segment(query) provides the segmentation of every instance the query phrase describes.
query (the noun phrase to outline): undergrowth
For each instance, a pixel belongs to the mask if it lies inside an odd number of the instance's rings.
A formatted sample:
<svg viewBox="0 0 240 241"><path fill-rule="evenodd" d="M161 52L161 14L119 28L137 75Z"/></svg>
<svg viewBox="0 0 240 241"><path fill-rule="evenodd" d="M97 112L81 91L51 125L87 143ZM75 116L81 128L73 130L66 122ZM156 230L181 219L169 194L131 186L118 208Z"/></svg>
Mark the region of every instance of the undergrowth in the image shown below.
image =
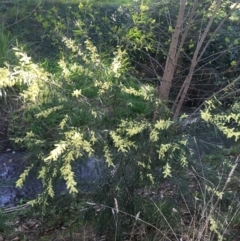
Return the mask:
<svg viewBox="0 0 240 241"><path fill-rule="evenodd" d="M131 74L132 68L130 55L124 41L111 44L108 52L103 40L102 46L96 46L96 39L91 38L91 19L96 21L95 17L90 15L81 20L81 16L88 6L80 4L74 27L75 35L68 32L69 26L53 6L44 18L40 10L33 15L43 26L48 35L44 36L52 41L58 51L53 60L46 58L37 63L19 46L9 49L12 44L10 34L2 32L3 53L15 53L14 61L5 62L10 57L5 57L0 64L0 91L4 104L11 106L6 100L7 95L15 103L15 99L20 102L21 109L13 106L10 120L9 135L19 149L28 149L32 156L26 161L27 166L17 182L17 187L22 187L28 176L32 173L42 182L43 190L30 204L35 205L29 214L19 214L20 221L14 223L13 228L20 225L23 229L13 232L11 239L19 235L27 240L32 234L36 238L50 233L51 238L58 236L69 237L73 240L80 240L81 233L84 239L102 237L111 240L191 240L196 241L237 240L239 235L235 230L239 225L239 213L238 172L239 155L238 148L219 152L222 147L212 142L210 130L218 137L223 135L237 142L240 136L239 127L239 105L237 101L229 105L227 110L223 108L223 103L216 98L208 99L193 124L191 116L183 115L176 120L171 120L172 114L166 103L160 100L155 87L151 82L142 83ZM74 165L84 166L90 160L94 160L94 164L101 166L98 179L95 183L93 190L85 192L75 173ZM66 193L60 195L56 191L56 183L62 180L66 184ZM142 44L135 32L129 36L138 46ZM0 231L7 232L3 217ZM151 40L151 35L143 35L144 43ZM28 231L32 228L34 233L26 234L23 224ZM205 147L210 149L208 157L201 154L206 153ZM218 149L217 154L212 152L210 147ZM148 10L141 5L140 11ZM34 219L33 227L28 221ZM10 210L3 210L3 216ZM93 232L86 236L83 232ZM144 13L140 17L147 17Z"/></svg>

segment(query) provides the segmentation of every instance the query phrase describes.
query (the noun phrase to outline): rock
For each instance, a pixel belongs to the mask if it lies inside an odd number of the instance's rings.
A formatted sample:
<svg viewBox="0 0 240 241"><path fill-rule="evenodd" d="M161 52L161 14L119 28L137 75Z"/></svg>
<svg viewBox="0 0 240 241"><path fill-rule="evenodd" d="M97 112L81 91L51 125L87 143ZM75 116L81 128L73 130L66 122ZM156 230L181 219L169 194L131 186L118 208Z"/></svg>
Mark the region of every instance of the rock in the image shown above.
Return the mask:
<svg viewBox="0 0 240 241"><path fill-rule="evenodd" d="M42 186L41 181L37 179L36 174L37 173L31 172L27 178L22 189L15 187L15 183L19 176L25 168L26 163L22 160L27 153L21 152L6 152L0 154L0 181L5 185L1 185L0 190L0 206L8 207L12 207L23 200L30 200L35 198L38 194L42 192ZM107 182L110 175L113 175L110 170L105 163L103 159L99 159L95 157L91 157L87 162L81 160L77 160L73 162L73 170L75 175L75 179L79 185L80 192L91 193L96 191L102 184ZM67 191L66 186L64 181L59 181L54 187L55 193L62 193Z"/></svg>
<svg viewBox="0 0 240 241"><path fill-rule="evenodd" d="M106 181L109 174L109 170L103 159L99 159L95 157L91 157L85 164L81 160L77 161L75 165L73 165L73 169L75 174L76 180L79 184L81 191L86 192L93 192L101 185Z"/></svg>

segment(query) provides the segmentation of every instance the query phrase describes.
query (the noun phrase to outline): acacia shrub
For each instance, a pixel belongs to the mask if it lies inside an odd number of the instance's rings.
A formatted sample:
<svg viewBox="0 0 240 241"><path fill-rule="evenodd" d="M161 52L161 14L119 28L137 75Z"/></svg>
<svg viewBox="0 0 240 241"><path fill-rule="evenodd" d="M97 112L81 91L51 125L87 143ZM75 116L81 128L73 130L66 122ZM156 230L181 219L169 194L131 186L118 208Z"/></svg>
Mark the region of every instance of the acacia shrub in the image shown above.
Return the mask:
<svg viewBox="0 0 240 241"><path fill-rule="evenodd" d="M114 198L119 199L119 205L128 212L135 213L140 207L135 189L140 189L146 186L151 186L165 177L171 176L171 166L175 168L187 165L185 149L187 141L183 133L179 132L174 128L175 124L169 119L170 113L166 106L162 105L156 96L156 91L152 86L142 84L127 75L128 67L127 53L119 48L106 60L101 58L92 42L87 39L82 49L87 49L83 52L72 40L65 38L63 41L72 52L71 56L67 55L62 57L59 61L58 73L54 74L49 73L38 65L33 63L29 57L19 49L15 49L19 64L10 68L1 68L1 87L8 86L21 85L21 97L23 102L22 115L18 112L14 114L10 127L12 138L16 144L28 149L33 155L29 161L29 165L19 178L17 185L22 186L29 172L38 170L37 178L41 179L44 189L34 203L46 204L46 197L50 198L54 196L54 182L60 178L64 179L70 193L81 192L74 176L73 163L77 161L86 161L93 156L103 159L107 166L115 170L113 175L108 175L105 185L100 187L101 192L96 197L98 201L112 205ZM156 108L161 110L158 120L153 118Z"/></svg>

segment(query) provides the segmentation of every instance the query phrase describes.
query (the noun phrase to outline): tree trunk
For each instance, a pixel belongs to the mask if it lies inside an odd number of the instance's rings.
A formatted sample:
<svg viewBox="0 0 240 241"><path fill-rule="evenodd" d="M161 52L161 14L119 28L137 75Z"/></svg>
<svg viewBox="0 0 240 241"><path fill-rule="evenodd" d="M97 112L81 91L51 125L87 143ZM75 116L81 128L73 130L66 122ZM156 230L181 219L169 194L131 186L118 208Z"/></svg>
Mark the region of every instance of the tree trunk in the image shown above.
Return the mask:
<svg viewBox="0 0 240 241"><path fill-rule="evenodd" d="M176 26L173 33L171 42L165 67L161 85L158 89L159 96L161 100L165 101L168 99L173 77L175 71L177 60L177 55L176 55L178 47L179 37L181 32L181 28L183 23L183 19L187 0L181 0L180 3L180 7L178 15L177 20Z"/></svg>

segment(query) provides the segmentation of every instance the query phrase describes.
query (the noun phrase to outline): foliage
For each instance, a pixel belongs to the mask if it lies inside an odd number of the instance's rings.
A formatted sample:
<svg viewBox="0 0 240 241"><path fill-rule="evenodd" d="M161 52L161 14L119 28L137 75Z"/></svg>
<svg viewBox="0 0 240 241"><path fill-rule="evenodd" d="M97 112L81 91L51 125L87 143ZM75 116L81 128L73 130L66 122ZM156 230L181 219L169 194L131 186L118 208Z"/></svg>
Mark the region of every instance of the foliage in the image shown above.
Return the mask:
<svg viewBox="0 0 240 241"><path fill-rule="evenodd" d="M197 117L196 125L192 125L190 116L184 115L172 121L170 108L160 101L156 88L156 81L160 82L163 69L157 73L153 62L159 66L165 61L178 10L175 1L164 2L146 1L136 1L130 6L111 6L107 11L101 4L92 6L90 2L84 2L77 5L67 5L67 11L63 11L65 4L53 6L47 3L37 10L33 16L42 24L44 32L44 40L50 39L57 52L53 59L44 58L41 63L36 63L20 48L13 48L18 62L3 63L0 69L0 91L10 88L16 88L23 103L21 111L13 113L9 132L16 145L33 153L34 157L17 182L17 186L21 187L31 170L39 169L37 178L41 179L44 190L33 203L46 205L55 195L55 180L64 179L68 191L75 196L81 189L81 184L77 183L73 166L78 159L83 163L92 158L103 161L107 169L103 180L93 198L96 203L117 209L102 210L97 214L91 210L90 214L103 225L100 230L116 228L115 239L121 239L122 230L130 226L124 219L124 215L117 215L118 206L131 215L136 215L140 210L147 221L160 225L165 221L169 227L168 220L174 225L182 221L177 212L171 213L176 206L167 199L150 201L139 197L138 191L148 187L153 188L165 180L175 180L180 191L188 192L189 199L184 201L192 216L192 220L196 219L204 230L208 228L221 239L219 230L221 218L214 213L218 207L220 213L226 211L218 206L220 202L229 203L225 186L228 182L225 177L233 170L234 162L223 159L220 163L213 162L199 163L188 153L196 134L194 127L198 128L212 127L221 132L228 138L239 139L239 105L237 96L229 105L228 111L224 109L224 103L217 99L210 99ZM189 59L194 55L192 50L197 44L198 34L206 27L212 8L206 14L200 3L196 11L196 20L192 24L191 34L189 34L180 51L181 67L177 67L174 80L177 86L186 74L183 69L189 68ZM141 79L138 66L148 61L154 68L154 82L151 78ZM206 52L210 57L209 64L212 68L216 63L214 46L219 42L223 42L222 36L216 35ZM236 68L238 54L236 41L232 46L234 50L227 53L226 62ZM210 31L210 36L230 5L230 0L217 11L216 21ZM189 183L194 183L192 176L199 175L204 172L203 178L195 178L199 186L189 194ZM199 201L204 208L200 210L196 209L193 199ZM222 28L223 33L227 25L236 23L230 20ZM207 219L198 219L202 211ZM44 6L50 6L49 10L43 14ZM231 41L225 38L224 48ZM191 1L187 5L188 10L192 9ZM199 63L199 68L204 67L205 63ZM223 178L218 174L224 169ZM205 8L208 1L202 1ZM173 199L178 200L179 192ZM236 32L232 38L238 37ZM170 15L163 14L166 10ZM10 42L7 36L6 44ZM193 173L191 168L197 171Z"/></svg>
<svg viewBox="0 0 240 241"><path fill-rule="evenodd" d="M107 166L115 171L104 182L105 188L101 188L101 192L96 196L97 200L112 206L113 197L118 198L119 204L131 213L136 211L134 190L146 185L153 185L155 181L171 176L171 165L183 166L187 165L185 149L186 139L174 129L174 122L170 121L168 111L162 112L162 119L153 122L155 108L167 109L157 99L153 86L136 83L134 79L125 75L128 67L128 59L126 53L120 47L106 60L100 57L95 47L90 40L86 40L82 47L76 44L71 40L64 37L63 41L72 52L71 56L62 56L58 64L59 73L54 74L48 73L38 65L33 63L29 57L19 49L15 49L16 55L19 59L19 65L1 68L1 87L20 85L22 90L21 95L24 106L23 114L16 113L13 117L10 131L16 144L21 147L26 148L35 154L35 161L30 163L17 182L17 186L22 187L25 180L31 170L39 169L37 178L41 179L45 191L34 202L45 206L49 197L54 197L54 181L60 178L65 180L67 189L73 194L82 191L75 179L72 167L74 162L80 159L84 162L93 156L97 158L104 158ZM102 213L100 221L105 220L107 224L112 219L106 219L106 213Z"/></svg>
<svg viewBox="0 0 240 241"><path fill-rule="evenodd" d="M58 48L62 51L66 51L61 39L66 36L80 42L85 41L89 36L101 55L106 51L113 52L116 45L121 45L128 53L132 67L131 74L143 79L144 83L149 83L158 86L162 79L171 37L178 12L178 6L175 1L161 1L147 0L145 1L133 1L132 3L124 4L116 0L115 4L94 3L90 1L84 1L79 4L73 1L66 4L59 1L44 1L42 5L34 10L34 15L38 23L32 18L30 28L39 28L38 33L30 34L33 32L23 33L23 38L31 42L34 46L35 51L30 47L31 54L35 59L43 54L50 56L56 60L59 56ZM198 64L193 74L192 84L191 85L184 103L187 107L192 107L200 104L216 90L220 88L230 80L238 75L238 64L239 56L238 45L239 29L238 27L239 9L234 10L229 18L223 24L217 33L212 37L215 30L221 21L231 9L233 6L232 1L223 1L218 11L208 35L203 43L211 42L203 53L202 59ZM195 10L189 31L181 48L177 68L174 74L173 85L171 92L170 99L175 99L189 68L190 63L197 45L197 41L207 24L215 5L209 6L210 2L206 0L198 3ZM188 27L187 19L188 17L187 13L191 11L194 7L194 3L190 2L186 4L185 21L182 28ZM24 25L19 25L20 29L25 28ZM204 9L210 9L207 14ZM221 68L218 66L221 62ZM51 40L52 44L48 45Z"/></svg>
<svg viewBox="0 0 240 241"><path fill-rule="evenodd" d="M8 63L14 64L16 59L14 53L12 49L13 45L17 43L16 39L17 38L12 36L12 35L9 31L5 30L4 23L3 21L2 24L0 28L0 67L4 67ZM17 96L18 88L17 84L16 86L15 84L14 88L10 85L4 85L4 79L2 84L1 82L0 85L0 108L2 109L4 105L5 105L9 104L10 107L9 101L10 102L12 102L12 99ZM4 74L8 74L6 70Z"/></svg>
<svg viewBox="0 0 240 241"><path fill-rule="evenodd" d="M4 62L8 62L12 60L10 59L14 57L14 55L12 51L12 46L15 40L15 38L11 37L11 36L10 32L4 31L4 26L3 23L0 29L0 47L0 66L3 67L4 63Z"/></svg>
<svg viewBox="0 0 240 241"><path fill-rule="evenodd" d="M81 65L74 61L72 56L68 59L63 58L58 62L62 72L57 75L48 73L32 62L27 55L18 50L16 54L19 58L19 66L12 69L2 68L2 86L20 84L24 86L21 95L26 106L23 125L26 133L19 132L17 125L11 132L20 133L20 137L15 137L15 141L31 150L39 150L38 157L41 161L42 165L39 175L43 182L46 191L50 197L54 195L52 184L59 172L66 182L68 190L72 193L77 192L77 184L74 180L71 164L76 159L95 155L99 157L105 156L108 166L117 166L126 161L126 168L131 169L143 180L147 179L154 182L151 171L155 165L165 166L163 171L164 177L171 176L171 170L169 165L177 156L182 165L186 165L184 147L186 142L181 135L177 139L171 127L175 124L164 115L162 120L152 122L155 106L160 109L161 103L155 99L155 91L151 86L135 84L133 79L125 77L124 72L127 66L127 54L119 48L115 52L112 61L105 64L98 54L96 49L89 40L85 40L85 54L70 39L64 38L65 45L72 50ZM21 186L27 174L27 169L17 184ZM162 139L169 132L168 138ZM148 150L148 155L143 154ZM143 142L145 146L139 145ZM126 155L130 153L133 157ZM136 182L139 186L141 182Z"/></svg>
<svg viewBox="0 0 240 241"><path fill-rule="evenodd" d="M203 111L201 111L201 116L203 120L214 125L228 138L235 138L235 142L239 139L240 133L238 129L239 129L239 103L237 102L230 105L228 110L224 112L219 113L219 111L216 115L216 110L220 109L222 104L221 102L215 99L206 102L206 109Z"/></svg>

